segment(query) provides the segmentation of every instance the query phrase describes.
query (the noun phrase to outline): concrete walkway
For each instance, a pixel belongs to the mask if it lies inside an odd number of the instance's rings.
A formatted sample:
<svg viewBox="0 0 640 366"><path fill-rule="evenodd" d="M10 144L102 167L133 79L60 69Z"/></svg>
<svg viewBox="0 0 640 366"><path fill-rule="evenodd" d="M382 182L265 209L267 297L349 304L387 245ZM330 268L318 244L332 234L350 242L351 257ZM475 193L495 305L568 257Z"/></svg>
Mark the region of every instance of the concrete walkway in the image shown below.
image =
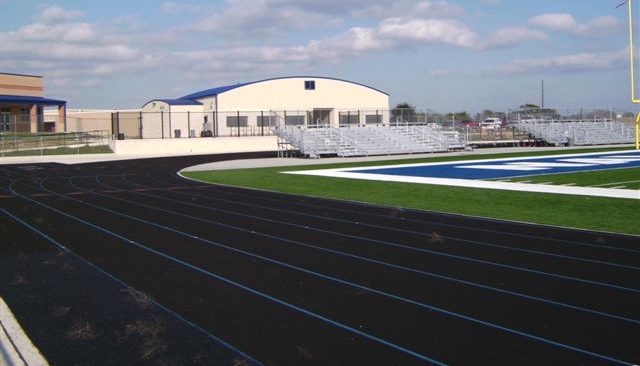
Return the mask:
<svg viewBox="0 0 640 366"><path fill-rule="evenodd" d="M472 151L466 151L435 153L403 155L359 157L337 157L316 159L302 158L280 158L254 159L223 161L204 164L194 166L183 169L183 171L196 171L219 170L270 167L281 167L307 165L329 164L374 161L385 161L452 156L486 155L491 154L525 152L540 152L561 150L569 153L573 150L579 149L590 148L581 146L579 147L510 147L477 149ZM631 145L613 145L609 146L598 146L603 148L607 147L616 148L629 146L631 149Z"/></svg>
<svg viewBox="0 0 640 366"><path fill-rule="evenodd" d="M49 364L25 333L2 298L0 298L0 365L15 366L47 366Z"/></svg>

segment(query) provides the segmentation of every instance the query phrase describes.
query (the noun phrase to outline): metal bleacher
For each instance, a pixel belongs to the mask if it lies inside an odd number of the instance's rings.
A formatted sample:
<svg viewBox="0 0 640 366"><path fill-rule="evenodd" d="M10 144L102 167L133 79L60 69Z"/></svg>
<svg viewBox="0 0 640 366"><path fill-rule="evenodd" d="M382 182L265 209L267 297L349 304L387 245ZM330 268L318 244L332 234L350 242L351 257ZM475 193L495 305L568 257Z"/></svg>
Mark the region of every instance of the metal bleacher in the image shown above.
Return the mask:
<svg viewBox="0 0 640 366"><path fill-rule="evenodd" d="M576 145L593 145L616 144L633 143L635 138L635 133L632 127L622 122L607 120L585 121L577 121L570 120L566 121L549 121L522 123L518 123L516 128L521 131L527 133L534 138L545 141L549 144L557 146Z"/></svg>
<svg viewBox="0 0 640 366"><path fill-rule="evenodd" d="M460 141L457 135L448 135L429 125L418 125L404 124L402 125L369 125L365 126L351 125L340 127L332 127L328 125L298 126L279 125L274 128L275 134L294 150L298 151L302 155L314 158L332 155L344 157L351 156L364 156L440 152L465 148L464 144Z"/></svg>

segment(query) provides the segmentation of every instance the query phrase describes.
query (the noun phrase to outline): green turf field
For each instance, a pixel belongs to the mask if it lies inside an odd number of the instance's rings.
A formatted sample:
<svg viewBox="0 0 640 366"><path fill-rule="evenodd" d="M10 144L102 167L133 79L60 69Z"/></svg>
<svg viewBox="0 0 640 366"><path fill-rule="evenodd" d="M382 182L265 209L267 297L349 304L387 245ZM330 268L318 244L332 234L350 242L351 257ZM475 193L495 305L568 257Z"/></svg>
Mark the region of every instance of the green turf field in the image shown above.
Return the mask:
<svg viewBox="0 0 640 366"><path fill-rule="evenodd" d="M588 187L616 188L623 189L632 189L636 190L640 189L640 168L631 168L627 169L616 169L586 172L579 172L564 174L553 174L514 178L507 180L505 179L501 181L535 183L539 184L541 183L559 185L568 185Z"/></svg>
<svg viewBox="0 0 640 366"><path fill-rule="evenodd" d="M454 213L587 229L634 234L640 234L640 200L535 193L404 183L359 180L284 174L279 173L285 171L416 163L561 154L606 151L602 149L584 149L582 150L484 155L448 156L433 158L392 161L287 167L246 169L182 173L187 177L207 182L307 195L372 203L392 206ZM626 177L619 180L635 180L639 169L627 169L631 178ZM533 181L532 176L525 179ZM585 173L584 182L589 174ZM605 183L613 183L607 179Z"/></svg>

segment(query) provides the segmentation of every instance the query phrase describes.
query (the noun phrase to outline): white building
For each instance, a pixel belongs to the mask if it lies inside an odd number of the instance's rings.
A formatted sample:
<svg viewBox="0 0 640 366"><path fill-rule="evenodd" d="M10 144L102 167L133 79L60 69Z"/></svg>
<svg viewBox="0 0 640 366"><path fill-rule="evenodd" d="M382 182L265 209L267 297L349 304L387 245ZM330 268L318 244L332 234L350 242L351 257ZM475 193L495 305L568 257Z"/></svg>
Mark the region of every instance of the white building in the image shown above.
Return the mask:
<svg viewBox="0 0 640 366"><path fill-rule="evenodd" d="M302 125L329 124L333 126L348 124L380 124L387 123L389 119L389 98L388 94L369 86L349 81L323 77L283 77L208 89L175 99L156 99L145 104L142 109L142 134L144 138L168 138L200 136L208 130L215 136L270 135L269 126L279 123L290 125Z"/></svg>

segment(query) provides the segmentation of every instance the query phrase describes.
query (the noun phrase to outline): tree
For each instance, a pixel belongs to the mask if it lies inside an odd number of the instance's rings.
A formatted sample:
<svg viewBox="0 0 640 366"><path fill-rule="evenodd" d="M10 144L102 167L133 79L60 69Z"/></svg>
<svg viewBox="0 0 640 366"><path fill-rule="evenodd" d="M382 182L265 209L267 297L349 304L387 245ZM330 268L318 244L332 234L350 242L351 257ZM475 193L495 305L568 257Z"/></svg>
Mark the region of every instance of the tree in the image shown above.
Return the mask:
<svg viewBox="0 0 640 366"><path fill-rule="evenodd" d="M472 119L470 115L465 111L461 111L463 112L448 113L446 117L447 117L447 120L451 120L453 118L458 122L470 122Z"/></svg>
<svg viewBox="0 0 640 366"><path fill-rule="evenodd" d="M394 120L401 122L415 122L417 119L417 114L414 106L413 106L408 103L404 102L405 103L398 103L395 108L391 109L391 114Z"/></svg>

